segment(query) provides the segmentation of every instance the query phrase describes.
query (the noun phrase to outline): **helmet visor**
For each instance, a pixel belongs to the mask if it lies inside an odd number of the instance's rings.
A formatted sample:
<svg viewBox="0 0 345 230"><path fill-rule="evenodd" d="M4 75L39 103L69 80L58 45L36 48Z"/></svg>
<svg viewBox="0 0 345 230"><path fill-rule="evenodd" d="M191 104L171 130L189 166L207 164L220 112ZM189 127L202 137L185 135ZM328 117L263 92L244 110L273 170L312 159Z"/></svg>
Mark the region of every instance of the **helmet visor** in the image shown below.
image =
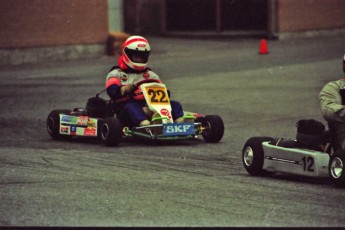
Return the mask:
<svg viewBox="0 0 345 230"><path fill-rule="evenodd" d="M126 46L125 50L124 50L127 56L132 62L137 63L142 63L144 64L148 62L149 54L150 56L150 51L143 51L128 49Z"/></svg>

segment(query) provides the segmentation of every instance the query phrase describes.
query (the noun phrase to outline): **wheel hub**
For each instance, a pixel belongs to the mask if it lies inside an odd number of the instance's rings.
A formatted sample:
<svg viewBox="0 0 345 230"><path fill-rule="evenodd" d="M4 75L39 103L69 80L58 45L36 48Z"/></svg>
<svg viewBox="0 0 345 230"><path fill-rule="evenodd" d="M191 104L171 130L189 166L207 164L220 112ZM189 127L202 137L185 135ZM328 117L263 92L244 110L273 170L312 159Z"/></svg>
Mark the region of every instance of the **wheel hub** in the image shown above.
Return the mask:
<svg viewBox="0 0 345 230"><path fill-rule="evenodd" d="M102 133L101 131L102 137L102 139L105 140L108 138L109 134L109 128L108 124L104 124L102 128Z"/></svg>
<svg viewBox="0 0 345 230"><path fill-rule="evenodd" d="M248 146L248 147L245 148L243 155L243 160L245 165L249 167L250 166L252 165L254 156L253 150L252 148Z"/></svg>
<svg viewBox="0 0 345 230"><path fill-rule="evenodd" d="M330 171L333 178L337 178L341 177L341 176L343 172L343 166L344 168L343 162L339 157L335 157L332 162L330 168L331 166Z"/></svg>

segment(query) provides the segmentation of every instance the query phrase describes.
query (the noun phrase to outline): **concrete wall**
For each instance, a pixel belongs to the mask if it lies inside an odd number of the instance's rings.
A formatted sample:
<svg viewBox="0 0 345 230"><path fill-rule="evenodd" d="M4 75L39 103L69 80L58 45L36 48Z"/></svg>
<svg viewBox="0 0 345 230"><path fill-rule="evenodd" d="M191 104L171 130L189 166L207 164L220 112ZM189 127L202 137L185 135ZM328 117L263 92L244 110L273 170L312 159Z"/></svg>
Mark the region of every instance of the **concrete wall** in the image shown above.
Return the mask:
<svg viewBox="0 0 345 230"><path fill-rule="evenodd" d="M123 25L124 21L122 11L123 13L123 4L122 0L108 0L108 30L111 31L123 31Z"/></svg>
<svg viewBox="0 0 345 230"><path fill-rule="evenodd" d="M0 48L38 47L80 44L88 44L105 43L108 31L108 15L107 0L0 0Z"/></svg>
<svg viewBox="0 0 345 230"><path fill-rule="evenodd" d="M277 11L276 32L298 32L312 30L339 29L345 28L345 0L277 0Z"/></svg>

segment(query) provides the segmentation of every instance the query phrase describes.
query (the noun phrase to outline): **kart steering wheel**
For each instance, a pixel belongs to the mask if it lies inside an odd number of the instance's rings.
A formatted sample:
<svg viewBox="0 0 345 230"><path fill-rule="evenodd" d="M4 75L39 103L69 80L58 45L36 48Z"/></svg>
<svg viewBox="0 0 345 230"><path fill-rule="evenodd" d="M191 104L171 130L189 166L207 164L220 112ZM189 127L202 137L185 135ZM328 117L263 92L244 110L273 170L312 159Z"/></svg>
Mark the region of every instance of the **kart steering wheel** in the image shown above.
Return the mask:
<svg viewBox="0 0 345 230"><path fill-rule="evenodd" d="M140 81L136 83L135 84L136 87L135 88L130 94L132 97L134 96L136 91L140 89L140 87L139 86L145 83L161 83L161 81L157 79L146 79L141 81Z"/></svg>
<svg viewBox="0 0 345 230"><path fill-rule="evenodd" d="M147 79L140 81L136 83L135 84L138 89L139 87L139 86L145 83L151 83L156 82L157 83L161 83L161 81L157 79Z"/></svg>

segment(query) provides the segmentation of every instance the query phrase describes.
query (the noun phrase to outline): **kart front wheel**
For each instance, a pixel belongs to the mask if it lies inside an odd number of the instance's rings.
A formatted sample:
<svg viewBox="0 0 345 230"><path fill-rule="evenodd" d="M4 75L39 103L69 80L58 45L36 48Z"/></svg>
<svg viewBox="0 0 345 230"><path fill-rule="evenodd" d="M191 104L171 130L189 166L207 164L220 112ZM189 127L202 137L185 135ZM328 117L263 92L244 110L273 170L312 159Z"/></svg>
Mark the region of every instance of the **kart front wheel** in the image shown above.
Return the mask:
<svg viewBox="0 0 345 230"><path fill-rule="evenodd" d="M122 126L120 122L117 118L106 118L101 122L100 123L99 134L98 134L102 142L107 146L116 146L121 142L122 138Z"/></svg>
<svg viewBox="0 0 345 230"><path fill-rule="evenodd" d="M202 126L202 134L203 138L206 142L215 143L219 142L222 138L224 133L224 125L223 121L221 117L217 115L207 115L204 117L200 117L196 119L196 122L201 122Z"/></svg>
<svg viewBox="0 0 345 230"><path fill-rule="evenodd" d="M60 131L60 114L70 114L71 112L71 110L63 109L59 110L54 110L50 112L47 118L47 130L49 135L54 139L70 139L73 137L68 135L63 135L59 133Z"/></svg>
<svg viewBox="0 0 345 230"><path fill-rule="evenodd" d="M330 158L329 169L329 174L331 179L334 184L338 187L344 188L345 186L345 173L344 169L345 163L345 150L338 150L332 154Z"/></svg>
<svg viewBox="0 0 345 230"><path fill-rule="evenodd" d="M270 174L266 171L262 169L264 161L264 151L262 145L262 143L267 141L271 141L274 139L270 137L253 137L249 139L248 139L243 148L242 153L242 161L245 168L250 175L255 176L265 176Z"/></svg>

